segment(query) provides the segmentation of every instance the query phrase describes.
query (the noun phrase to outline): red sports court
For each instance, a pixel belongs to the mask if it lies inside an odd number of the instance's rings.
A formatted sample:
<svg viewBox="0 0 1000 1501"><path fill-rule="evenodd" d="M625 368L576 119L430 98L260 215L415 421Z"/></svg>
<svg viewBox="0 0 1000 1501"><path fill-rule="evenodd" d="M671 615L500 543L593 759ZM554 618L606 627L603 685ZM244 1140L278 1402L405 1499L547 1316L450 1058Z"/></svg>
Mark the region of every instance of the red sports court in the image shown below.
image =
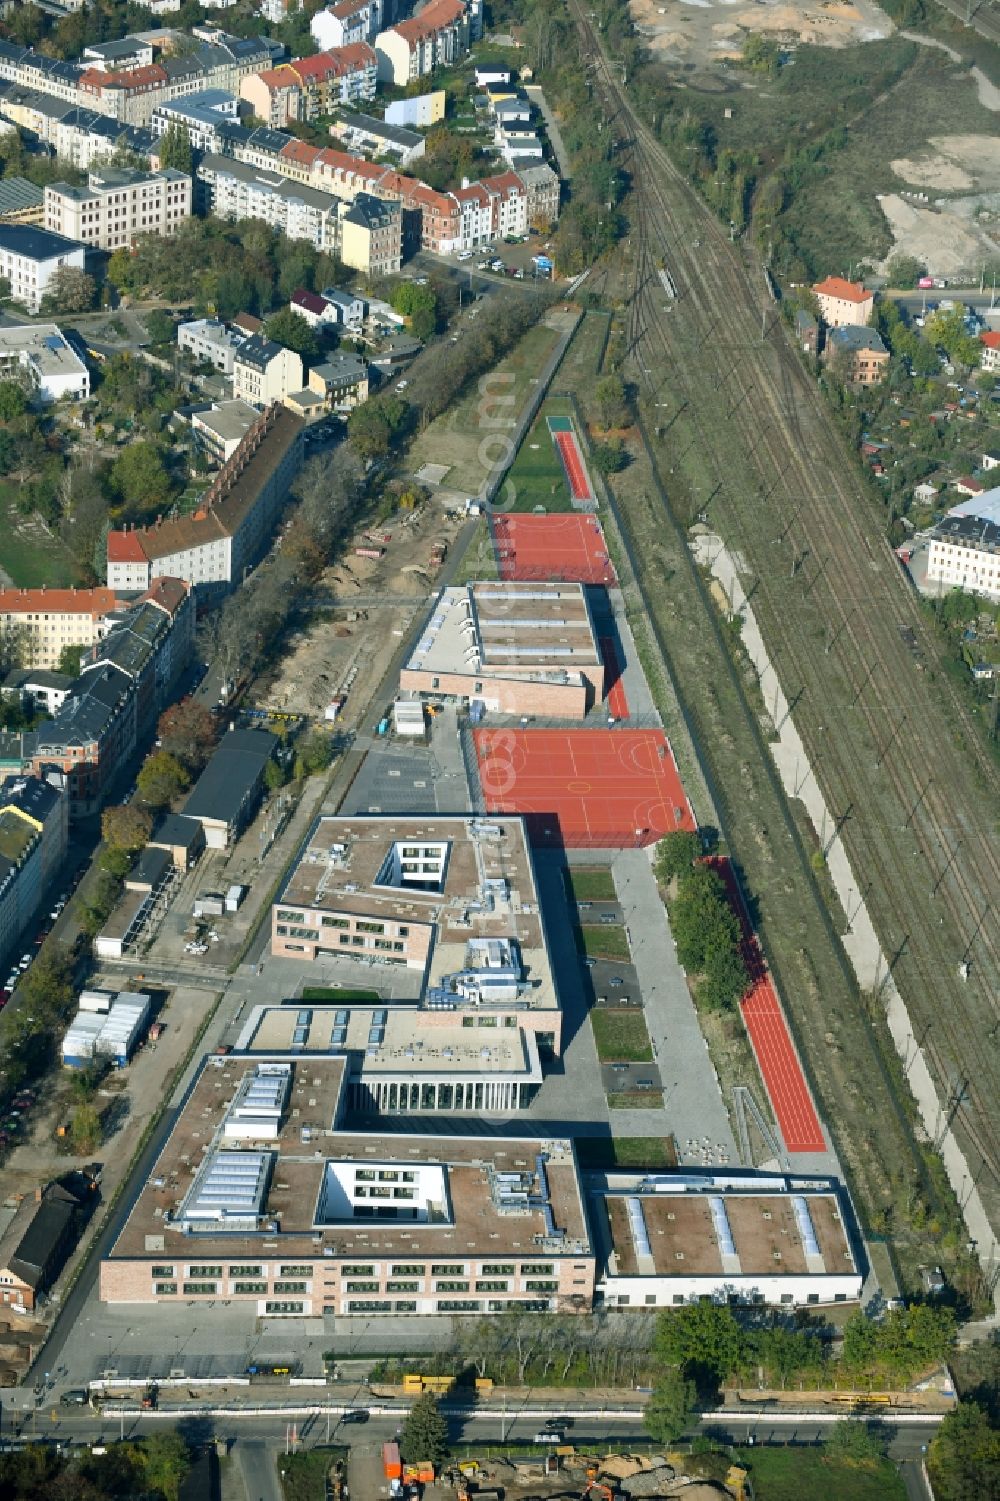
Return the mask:
<svg viewBox="0 0 1000 1501"><path fill-rule="evenodd" d="M742 928L742 954L751 978L751 985L741 1002L741 1012L786 1149L790 1154L824 1152L828 1147L778 998L769 975L760 947L751 927L743 896L728 859L720 858L710 862L724 882Z"/></svg>
<svg viewBox="0 0 1000 1501"><path fill-rule="evenodd" d="M526 815L534 842L558 842L567 847L609 848L650 845L675 828L693 830L696 825L667 739L661 730L521 730L482 728L473 732L483 795L488 812Z"/></svg>
<svg viewBox="0 0 1000 1501"><path fill-rule="evenodd" d="M551 416L547 418L548 430L560 456L573 503L594 503L594 495L571 419L567 416Z"/></svg>
<svg viewBox="0 0 1000 1501"><path fill-rule="evenodd" d="M600 522L591 514L561 514L540 516L525 514L494 516L492 524L492 535L500 579L505 580L549 579L566 582L613 586L617 581Z"/></svg>
<svg viewBox="0 0 1000 1501"><path fill-rule="evenodd" d="M616 642L612 637L601 637L599 643L605 670L605 699L608 713L619 721L629 717L629 708L622 678L622 670Z"/></svg>

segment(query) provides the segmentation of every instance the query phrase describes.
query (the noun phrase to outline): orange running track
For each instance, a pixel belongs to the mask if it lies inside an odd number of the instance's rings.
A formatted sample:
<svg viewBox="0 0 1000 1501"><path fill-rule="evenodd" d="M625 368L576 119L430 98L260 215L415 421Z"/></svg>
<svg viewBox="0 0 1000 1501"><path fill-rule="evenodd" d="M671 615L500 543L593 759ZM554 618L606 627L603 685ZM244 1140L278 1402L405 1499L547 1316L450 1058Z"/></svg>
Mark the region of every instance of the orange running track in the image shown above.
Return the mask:
<svg viewBox="0 0 1000 1501"><path fill-rule="evenodd" d="M608 713L618 721L630 717L627 699L621 677L621 668L616 643L613 638L605 637L600 639L600 648L605 668L605 697Z"/></svg>
<svg viewBox="0 0 1000 1501"><path fill-rule="evenodd" d="M667 739L661 730L521 730L482 728L473 732L481 783L488 813L525 814L534 841L561 843L567 847L609 848L650 845L675 828L694 830L695 822Z"/></svg>
<svg viewBox="0 0 1000 1501"><path fill-rule="evenodd" d="M572 498L578 501L591 501L593 497L587 478L585 469L575 436L572 432L555 432L553 436L564 467Z"/></svg>
<svg viewBox="0 0 1000 1501"><path fill-rule="evenodd" d="M787 1150L790 1154L826 1152L827 1144L780 1003L770 978L762 952L751 927L743 896L728 859L720 858L710 862L725 884L742 929L742 952L751 980L750 988L741 1001L741 1013Z"/></svg>
<svg viewBox="0 0 1000 1501"><path fill-rule="evenodd" d="M614 586L617 582L602 529L595 516L580 514L559 514L548 516L511 514L494 517L492 532L500 579L505 580L549 579Z"/></svg>

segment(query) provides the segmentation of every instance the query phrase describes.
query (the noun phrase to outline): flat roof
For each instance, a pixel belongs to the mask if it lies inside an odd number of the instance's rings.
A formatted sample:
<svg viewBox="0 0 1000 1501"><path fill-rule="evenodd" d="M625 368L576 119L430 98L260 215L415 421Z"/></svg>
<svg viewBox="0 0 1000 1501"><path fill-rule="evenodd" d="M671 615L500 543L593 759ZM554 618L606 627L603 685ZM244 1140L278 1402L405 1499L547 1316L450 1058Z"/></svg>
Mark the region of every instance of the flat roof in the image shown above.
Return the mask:
<svg viewBox="0 0 1000 1501"><path fill-rule="evenodd" d="M751 1277L794 1275L849 1275L858 1271L844 1219L839 1187L834 1180L708 1176L701 1178L666 1174L646 1179L611 1174L603 1186L588 1190L596 1212L593 1219L604 1239L608 1276Z"/></svg>
<svg viewBox="0 0 1000 1501"><path fill-rule="evenodd" d="M450 1077L472 1073L493 1080L501 1076L542 1078L536 1053L521 1028L508 1028L470 1031L458 1023L421 1030L422 1012L411 1006L311 1004L306 1001L254 1008L236 1046L250 1053L284 1053L296 1048L307 1055L340 1052L364 1054L360 1067L364 1075L402 1075L409 1078Z"/></svg>
<svg viewBox="0 0 1000 1501"><path fill-rule="evenodd" d="M584 586L577 582L481 581L445 589L439 596L427 626L407 662L407 669L441 673L464 673L493 676L561 677L583 667L600 669L602 662Z"/></svg>
<svg viewBox="0 0 1000 1501"><path fill-rule="evenodd" d="M224 442L239 441L259 417L259 412L247 402L237 398L223 403L209 411L195 413L192 418L192 428L209 431Z"/></svg>
<svg viewBox="0 0 1000 1501"><path fill-rule="evenodd" d="M86 372L86 366L72 348L56 324L38 324L0 327L0 352L22 354L33 364L43 379L52 376Z"/></svg>
<svg viewBox="0 0 1000 1501"><path fill-rule="evenodd" d="M531 855L522 819L514 817L480 819L461 816L368 817L321 816L314 825L274 906L284 909L297 907L429 926L435 931L426 983L431 986L464 969L470 940L509 939L516 941L526 989L517 997L517 1005L557 1009ZM385 872L386 862L398 847L411 844L441 850L441 885L396 883Z"/></svg>
<svg viewBox="0 0 1000 1501"><path fill-rule="evenodd" d="M239 814L245 799L260 777L278 742L275 736L264 730L231 730L223 737L181 810L185 817L228 823Z"/></svg>
<svg viewBox="0 0 1000 1501"><path fill-rule="evenodd" d="M258 1230L184 1232L175 1220L212 1151L224 1145L223 1125L248 1077L264 1060L264 1055L207 1057L177 1116L175 1124L110 1253L110 1258L195 1261L210 1257L342 1257L467 1257L471 1254L586 1255L590 1241L572 1143L565 1140L353 1133L335 1129L346 1065L341 1056L291 1061L291 1085L276 1130L272 1119L258 1139L241 1134L242 1148L250 1157L261 1150L271 1154L271 1169ZM354 1171L367 1163L442 1170L447 1185L448 1213L431 1223L413 1219L321 1217L320 1196L328 1181L328 1169ZM509 1214L497 1207L497 1172L537 1176L538 1155L545 1154L545 1183L553 1226L564 1233L557 1243L547 1236L545 1216L540 1206Z"/></svg>

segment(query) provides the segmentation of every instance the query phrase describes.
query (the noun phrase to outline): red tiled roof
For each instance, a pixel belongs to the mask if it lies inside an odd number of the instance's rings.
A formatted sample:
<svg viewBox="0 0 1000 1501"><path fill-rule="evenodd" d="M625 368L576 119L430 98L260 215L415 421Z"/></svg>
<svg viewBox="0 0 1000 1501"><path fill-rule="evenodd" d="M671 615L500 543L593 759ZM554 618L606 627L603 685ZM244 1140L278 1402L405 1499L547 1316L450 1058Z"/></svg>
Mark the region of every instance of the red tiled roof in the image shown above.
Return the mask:
<svg viewBox="0 0 1000 1501"><path fill-rule="evenodd" d="M136 531L111 530L107 536L107 555L109 563L144 563L149 561Z"/></svg>
<svg viewBox="0 0 1000 1501"><path fill-rule="evenodd" d="M325 299L312 291L299 288L293 294L291 300L292 306L303 307L318 315L323 313L328 305Z"/></svg>
<svg viewBox="0 0 1000 1501"><path fill-rule="evenodd" d="M374 50L367 43L359 42L291 61L290 66L302 81L313 78L321 81L326 79L339 77L357 70L374 66L376 61Z"/></svg>
<svg viewBox="0 0 1000 1501"><path fill-rule="evenodd" d="M866 290L863 283L855 283L839 277L828 277L823 281L814 285L812 289L816 295L832 297L844 301L862 303L872 298L872 292Z"/></svg>
<svg viewBox="0 0 1000 1501"><path fill-rule="evenodd" d="M993 350L1000 350L1000 332L989 331L980 333L979 338L980 342L986 347Z"/></svg>
<svg viewBox="0 0 1000 1501"><path fill-rule="evenodd" d="M398 23L390 29L395 32L411 45L432 35L457 21L464 15L465 7L463 0L432 0L420 14Z"/></svg>
<svg viewBox="0 0 1000 1501"><path fill-rule="evenodd" d="M519 176L514 171L508 171L481 180L481 185L490 190L503 193L513 190L518 191L524 191L524 185Z"/></svg>
<svg viewBox="0 0 1000 1501"><path fill-rule="evenodd" d="M300 79L290 65L286 63L276 68L264 70L255 76L267 87L272 90L283 88L293 88L297 89L301 87Z"/></svg>
<svg viewBox="0 0 1000 1501"><path fill-rule="evenodd" d="M48 588L0 590L0 614L44 613L101 615L116 609L119 602L113 589L101 586L89 589L52 589Z"/></svg>
<svg viewBox="0 0 1000 1501"><path fill-rule="evenodd" d="M108 87L143 90L166 82L168 76L164 69L157 64L150 64L129 71L104 72L98 69L89 69L81 75L78 81L79 85L86 88L91 86L101 89Z"/></svg>
<svg viewBox="0 0 1000 1501"><path fill-rule="evenodd" d="M372 0L339 0L340 2L329 9L332 15L342 20L359 13L368 8Z"/></svg>
<svg viewBox="0 0 1000 1501"><path fill-rule="evenodd" d="M296 161L306 166L312 166L316 160L320 149L313 146L306 142L295 139L291 141L279 151L279 156L288 160Z"/></svg>
<svg viewBox="0 0 1000 1501"><path fill-rule="evenodd" d="M172 576L161 576L154 579L150 587L142 597L142 601L150 601L160 606L172 617L180 607L191 592L192 585L186 581Z"/></svg>

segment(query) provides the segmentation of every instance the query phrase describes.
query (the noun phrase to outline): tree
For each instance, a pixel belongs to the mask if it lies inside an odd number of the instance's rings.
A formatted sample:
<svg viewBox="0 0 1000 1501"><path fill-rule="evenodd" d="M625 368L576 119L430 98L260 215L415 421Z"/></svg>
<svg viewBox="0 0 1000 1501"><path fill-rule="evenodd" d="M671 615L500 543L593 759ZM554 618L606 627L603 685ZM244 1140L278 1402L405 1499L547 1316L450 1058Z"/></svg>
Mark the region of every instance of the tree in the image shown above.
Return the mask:
<svg viewBox="0 0 1000 1501"><path fill-rule="evenodd" d="M699 1301L675 1310L665 1311L658 1320L655 1341L656 1354L667 1364L679 1368L683 1375L695 1379L701 1389L717 1388L720 1383L739 1368L742 1351L742 1336L729 1305Z"/></svg>
<svg viewBox="0 0 1000 1501"><path fill-rule="evenodd" d="M403 281L395 287L392 294L392 307L408 319L411 331L415 337L425 341L433 335L437 325L437 297L432 287L419 285L415 282Z"/></svg>
<svg viewBox="0 0 1000 1501"><path fill-rule="evenodd" d="M215 718L210 711L191 696L165 710L158 721L157 732L163 750L176 758L188 770L200 769L205 763L216 742L218 729Z"/></svg>
<svg viewBox="0 0 1000 1501"><path fill-rule="evenodd" d="M100 1145L101 1137L101 1117L96 1108L90 1103L82 1103L74 1109L70 1121L69 1140L74 1155L83 1156L92 1154Z"/></svg>
<svg viewBox="0 0 1000 1501"><path fill-rule="evenodd" d="M136 783L139 795L144 803L151 808L164 808L190 784L190 776L176 757L163 750L151 753L140 770Z"/></svg>
<svg viewBox="0 0 1000 1501"><path fill-rule="evenodd" d="M860 1462L877 1460L883 1457L886 1451L888 1439L884 1433L880 1433L874 1425L861 1421L846 1419L833 1424L825 1445L828 1454L844 1459Z"/></svg>
<svg viewBox="0 0 1000 1501"><path fill-rule="evenodd" d="M681 964L693 973L702 973L709 953L718 947L736 949L740 938L739 924L728 902L722 880L710 867L700 865L695 867L679 881L677 895L670 907L670 926Z"/></svg>
<svg viewBox="0 0 1000 1501"><path fill-rule="evenodd" d="M675 1369L664 1372L656 1382L643 1414L644 1426L658 1444L668 1445L680 1438L689 1424L696 1405L696 1389L694 1383L683 1376L680 1370Z"/></svg>
<svg viewBox="0 0 1000 1501"><path fill-rule="evenodd" d="M366 460L382 456L388 452L393 440L404 426L409 409L408 404L400 398L387 394L371 398L354 409L348 418L348 432L350 441L359 457Z"/></svg>
<svg viewBox="0 0 1000 1501"><path fill-rule="evenodd" d="M677 830L664 836L657 844L654 867L657 880L664 885L668 885L673 878L687 874L701 853L701 843L699 835L695 832L683 830Z"/></svg>
<svg viewBox="0 0 1000 1501"><path fill-rule="evenodd" d="M158 152L161 168L169 167L191 175L193 168L193 154L188 128L180 122L170 122L159 143Z"/></svg>
<svg viewBox="0 0 1000 1501"><path fill-rule="evenodd" d="M129 250L125 247L120 247L113 252L109 258L106 273L106 279L120 291L125 291L130 289L133 283L133 259Z"/></svg>
<svg viewBox="0 0 1000 1501"><path fill-rule="evenodd" d="M697 998L699 1003L708 1011L729 1010L743 997L749 987L749 974L742 954L727 936L726 941L714 944L708 951L705 957L702 975L697 988Z"/></svg>
<svg viewBox="0 0 1000 1501"><path fill-rule="evenodd" d="M616 374L611 374L600 381L594 391L602 422L606 429L622 425L628 420L628 399L625 384L621 376Z"/></svg>
<svg viewBox="0 0 1000 1501"><path fill-rule="evenodd" d="M145 323L148 335L154 345L170 344L174 334L174 323L168 313L161 309L154 309L145 315Z"/></svg>
<svg viewBox="0 0 1000 1501"><path fill-rule="evenodd" d="M316 358L319 348L316 332L301 314L287 307L273 314L265 322L265 332L268 338L281 345L298 353L305 358Z"/></svg>
<svg viewBox="0 0 1000 1501"><path fill-rule="evenodd" d="M73 968L71 957L67 950L50 942L44 946L21 982L19 989L23 1010L41 1020L51 1022L62 1016L74 997Z"/></svg>
<svg viewBox="0 0 1000 1501"><path fill-rule="evenodd" d="M602 475L606 476L620 472L628 464L629 455L621 439L616 436L605 442L600 442L592 444L592 456L595 467Z"/></svg>
<svg viewBox="0 0 1000 1501"><path fill-rule="evenodd" d="M79 677L82 654L85 647L79 644L68 644L62 647L55 667L55 671L66 676L74 678Z"/></svg>
<svg viewBox="0 0 1000 1501"><path fill-rule="evenodd" d="M915 257L903 254L896 254L891 257L886 268L887 285L892 288L907 289L914 287L919 279L926 274L926 267Z"/></svg>
<svg viewBox="0 0 1000 1501"><path fill-rule="evenodd" d="M150 1435L144 1439L140 1452L148 1491L161 1494L165 1501L178 1501L180 1489L190 1468L190 1453L184 1440L177 1432L164 1432Z"/></svg>
<svg viewBox="0 0 1000 1501"><path fill-rule="evenodd" d="M152 831L152 818L149 812L139 804L132 803L107 807L102 814L102 837L107 845L132 854L144 847Z"/></svg>
<svg viewBox="0 0 1000 1501"><path fill-rule="evenodd" d="M296 775L300 776L314 774L326 769L331 763L333 752L333 742L331 736L322 730L314 730L300 746L296 760Z"/></svg>
<svg viewBox="0 0 1000 1501"><path fill-rule="evenodd" d="M744 42L742 52L742 63L753 71L774 75L780 66L780 48L775 40L757 32L750 32Z"/></svg>
<svg viewBox="0 0 1000 1501"><path fill-rule="evenodd" d="M403 1454L411 1461L426 1459L437 1465L448 1455L448 1449L446 1420L441 1412L437 1398L432 1393L426 1393L415 1401L408 1414L403 1429L401 1444Z"/></svg>
<svg viewBox="0 0 1000 1501"><path fill-rule="evenodd" d="M122 506L133 516L148 514L165 505L171 497L172 484L158 445L150 440L141 439L126 446L111 466L110 482Z"/></svg>
<svg viewBox="0 0 1000 1501"><path fill-rule="evenodd" d="M0 384L0 421L7 423L12 422L23 415L27 407L27 397L25 391L19 383L13 380L2 380Z"/></svg>
<svg viewBox="0 0 1000 1501"><path fill-rule="evenodd" d="M264 780L266 789L271 792L278 790L287 784L288 776L284 764L278 760L274 758L267 761L264 771Z"/></svg>
<svg viewBox="0 0 1000 1501"><path fill-rule="evenodd" d="M995 1501L1000 1494L1000 1431L991 1423L988 1413L977 1403L962 1400L954 1410L946 1415L931 1443L927 1462L937 1501Z"/></svg>
<svg viewBox="0 0 1000 1501"><path fill-rule="evenodd" d="M67 265L58 267L48 281L47 289L41 300L41 313L75 313L89 311L94 305L96 297L96 284L93 278L79 268Z"/></svg>

